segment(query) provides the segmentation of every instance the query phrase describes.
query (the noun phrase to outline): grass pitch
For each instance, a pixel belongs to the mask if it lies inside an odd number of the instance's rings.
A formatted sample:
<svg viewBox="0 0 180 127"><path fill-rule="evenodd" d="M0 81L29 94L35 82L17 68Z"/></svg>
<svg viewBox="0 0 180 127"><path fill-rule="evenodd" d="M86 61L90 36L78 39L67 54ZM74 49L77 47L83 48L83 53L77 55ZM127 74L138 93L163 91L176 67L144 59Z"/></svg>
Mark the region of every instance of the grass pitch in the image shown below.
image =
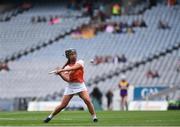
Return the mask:
<svg viewBox="0 0 180 127"><path fill-rule="evenodd" d="M155 111L151 112L147 111L131 111L127 112L117 111L101 111L97 112L97 114L99 121L98 123L93 123L91 118L88 112L86 111L63 111L54 118L53 120L46 124L42 122L43 120L50 112L0 112L0 126L180 126L180 111Z"/></svg>

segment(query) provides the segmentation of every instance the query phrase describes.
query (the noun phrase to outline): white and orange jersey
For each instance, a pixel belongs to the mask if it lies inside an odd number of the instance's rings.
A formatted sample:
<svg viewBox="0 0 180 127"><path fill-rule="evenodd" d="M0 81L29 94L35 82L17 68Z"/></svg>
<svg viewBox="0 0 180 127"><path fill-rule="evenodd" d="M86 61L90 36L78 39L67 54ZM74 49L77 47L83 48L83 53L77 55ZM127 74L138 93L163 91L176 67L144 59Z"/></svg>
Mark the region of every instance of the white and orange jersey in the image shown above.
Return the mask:
<svg viewBox="0 0 180 127"><path fill-rule="evenodd" d="M79 60L74 64L72 65L70 64L65 67L66 68L73 66L76 64L80 64L82 67L76 70L67 72L65 72L69 74L70 82L77 83L83 83L84 81L84 61L83 60Z"/></svg>

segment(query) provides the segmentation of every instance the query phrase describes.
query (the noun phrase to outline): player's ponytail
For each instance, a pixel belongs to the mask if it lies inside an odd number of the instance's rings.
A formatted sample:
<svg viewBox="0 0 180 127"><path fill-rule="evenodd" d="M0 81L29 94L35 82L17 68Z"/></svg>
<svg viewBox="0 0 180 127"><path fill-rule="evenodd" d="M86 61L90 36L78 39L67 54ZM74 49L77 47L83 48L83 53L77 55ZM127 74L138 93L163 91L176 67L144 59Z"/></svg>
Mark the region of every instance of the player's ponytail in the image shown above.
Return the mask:
<svg viewBox="0 0 180 127"><path fill-rule="evenodd" d="M70 65L70 61L69 58L62 68L63 70L69 63Z"/></svg>

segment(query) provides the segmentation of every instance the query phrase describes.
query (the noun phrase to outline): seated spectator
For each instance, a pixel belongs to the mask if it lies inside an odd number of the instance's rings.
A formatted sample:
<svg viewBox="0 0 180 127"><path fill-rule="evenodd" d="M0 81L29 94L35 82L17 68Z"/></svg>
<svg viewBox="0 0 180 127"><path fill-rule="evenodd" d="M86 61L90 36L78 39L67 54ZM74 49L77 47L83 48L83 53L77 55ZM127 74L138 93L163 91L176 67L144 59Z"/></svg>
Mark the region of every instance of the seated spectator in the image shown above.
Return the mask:
<svg viewBox="0 0 180 127"><path fill-rule="evenodd" d="M90 62L93 63L95 65L97 65L101 63L102 63L103 60L102 57L98 56L94 56L96 57Z"/></svg>
<svg viewBox="0 0 180 127"><path fill-rule="evenodd" d="M176 4L176 0L167 0L167 5L170 7L175 5Z"/></svg>
<svg viewBox="0 0 180 127"><path fill-rule="evenodd" d="M106 14L103 12L99 10L97 14L97 16L100 22L101 22L105 21L106 17Z"/></svg>
<svg viewBox="0 0 180 127"><path fill-rule="evenodd" d="M136 19L138 20L134 20L131 25L133 27L147 27L147 25L143 19L140 20Z"/></svg>
<svg viewBox="0 0 180 127"><path fill-rule="evenodd" d="M122 29L121 29L119 24L116 23L114 27L115 28L114 32L117 33L122 33Z"/></svg>
<svg viewBox="0 0 180 127"><path fill-rule="evenodd" d="M128 62L127 61L127 59L125 55L126 54L122 54L121 58L120 56L120 61L124 63Z"/></svg>
<svg viewBox="0 0 180 127"><path fill-rule="evenodd" d="M113 25L111 24L107 25L105 32L106 31L108 33L113 33L114 31L115 30Z"/></svg>
<svg viewBox="0 0 180 127"><path fill-rule="evenodd" d="M114 4L112 7L112 14L116 16L116 15L120 15L121 13L121 8L119 4Z"/></svg>
<svg viewBox="0 0 180 127"><path fill-rule="evenodd" d="M83 15L86 16L90 16L92 19L93 15L93 6L91 2L86 2L85 4L84 2L83 9Z"/></svg>
<svg viewBox="0 0 180 127"><path fill-rule="evenodd" d="M154 70L149 70L146 74L147 78L159 78L160 77L158 71L156 70L152 71Z"/></svg>
<svg viewBox="0 0 180 127"><path fill-rule="evenodd" d="M128 27L127 29L127 33L131 34L134 33L135 33L135 32L132 27Z"/></svg>
<svg viewBox="0 0 180 127"><path fill-rule="evenodd" d="M127 59L125 55L123 53L121 56L117 55L115 55L114 59L114 63L123 63L127 62Z"/></svg>
<svg viewBox="0 0 180 127"><path fill-rule="evenodd" d="M31 23L36 23L36 18L33 16L31 19Z"/></svg>
<svg viewBox="0 0 180 127"><path fill-rule="evenodd" d="M81 37L81 30L79 29L77 30L73 32L72 32L71 36L73 37L71 38L80 39Z"/></svg>
<svg viewBox="0 0 180 127"><path fill-rule="evenodd" d="M128 27L128 23L126 22L121 22L120 24L120 28L122 28L123 29Z"/></svg>
<svg viewBox="0 0 180 127"><path fill-rule="evenodd" d="M106 24L101 24L95 28L97 29L97 30L101 32L104 32L106 27Z"/></svg>
<svg viewBox="0 0 180 127"><path fill-rule="evenodd" d="M97 26L85 25L83 26L77 30L73 32L72 32L71 36L74 38L78 39L81 38L85 39L89 39L94 37L98 28Z"/></svg>
<svg viewBox="0 0 180 127"><path fill-rule="evenodd" d="M113 63L115 64L119 63L120 56L119 55L115 55L113 59Z"/></svg>
<svg viewBox="0 0 180 127"><path fill-rule="evenodd" d="M133 21L131 26L134 27L140 27L140 21L139 20L135 20Z"/></svg>
<svg viewBox="0 0 180 127"><path fill-rule="evenodd" d="M107 56L105 56L104 59L104 63L112 63L113 61L113 57L109 55Z"/></svg>
<svg viewBox="0 0 180 127"><path fill-rule="evenodd" d="M158 28L161 29L165 29L163 30L167 29L170 29L170 27L167 22L160 20L158 24Z"/></svg>
<svg viewBox="0 0 180 127"><path fill-rule="evenodd" d="M81 37L85 39L89 39L94 37L96 32L95 28L91 26L86 26L82 28L81 31Z"/></svg>
<svg viewBox="0 0 180 127"><path fill-rule="evenodd" d="M51 25L57 24L60 23L60 19L55 17L56 18L52 18L49 23Z"/></svg>
<svg viewBox="0 0 180 127"><path fill-rule="evenodd" d="M37 23L40 23L42 21L40 16L38 16L37 19Z"/></svg>
<svg viewBox="0 0 180 127"><path fill-rule="evenodd" d="M5 70L6 71L10 71L9 67L8 67L7 63L4 63L0 62L0 71Z"/></svg>
<svg viewBox="0 0 180 127"><path fill-rule="evenodd" d="M140 22L140 27L147 27L147 24L146 23L142 18Z"/></svg>
<svg viewBox="0 0 180 127"><path fill-rule="evenodd" d="M46 20L47 22L46 17L42 17L42 22L46 22Z"/></svg>
<svg viewBox="0 0 180 127"><path fill-rule="evenodd" d="M112 63L116 64L119 63L123 63L127 62L127 59L125 55L123 53L121 56L117 55L113 56L109 55L105 56L95 56L95 58L91 60L91 62L94 66L95 65L106 63Z"/></svg>

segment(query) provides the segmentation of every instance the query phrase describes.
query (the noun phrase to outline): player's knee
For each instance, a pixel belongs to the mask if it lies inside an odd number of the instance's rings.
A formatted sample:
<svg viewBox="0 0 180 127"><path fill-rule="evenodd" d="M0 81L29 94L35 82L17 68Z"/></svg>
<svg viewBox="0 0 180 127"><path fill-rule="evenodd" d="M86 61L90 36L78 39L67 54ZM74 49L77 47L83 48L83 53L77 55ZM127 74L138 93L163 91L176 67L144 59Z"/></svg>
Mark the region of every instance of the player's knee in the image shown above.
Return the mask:
<svg viewBox="0 0 180 127"><path fill-rule="evenodd" d="M89 99L84 99L84 101L87 105L90 104L91 104L91 100Z"/></svg>

